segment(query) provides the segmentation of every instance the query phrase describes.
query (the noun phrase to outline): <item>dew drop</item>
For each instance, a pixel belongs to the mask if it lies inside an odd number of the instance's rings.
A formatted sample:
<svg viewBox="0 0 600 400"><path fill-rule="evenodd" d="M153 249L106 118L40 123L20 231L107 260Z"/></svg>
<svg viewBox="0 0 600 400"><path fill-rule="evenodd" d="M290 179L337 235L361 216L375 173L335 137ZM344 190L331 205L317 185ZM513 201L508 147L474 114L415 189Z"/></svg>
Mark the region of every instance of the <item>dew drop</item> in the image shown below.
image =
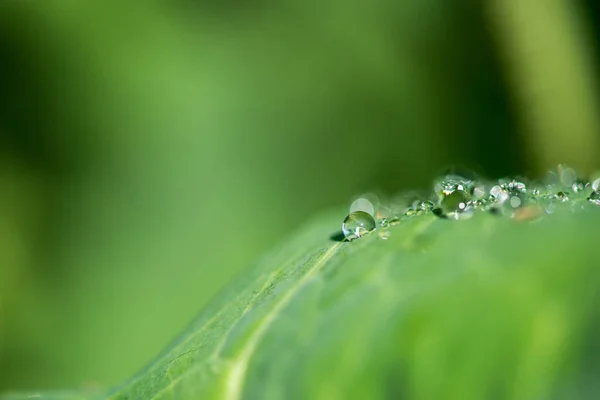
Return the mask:
<svg viewBox="0 0 600 400"><path fill-rule="evenodd" d="M586 183L583 181L579 179L575 179L572 184L571 187L574 193L580 193L584 191L586 186Z"/></svg>
<svg viewBox="0 0 600 400"><path fill-rule="evenodd" d="M448 175L434 184L434 191L439 195L449 195L457 190L466 192L470 186L472 181L461 176L457 175Z"/></svg>
<svg viewBox="0 0 600 400"><path fill-rule="evenodd" d="M598 205L600 206L600 192L598 191L593 191L588 198L588 201L593 204Z"/></svg>
<svg viewBox="0 0 600 400"><path fill-rule="evenodd" d="M419 206L419 210L425 212L429 212L433 210L435 206L433 202L428 200L424 201L421 201L418 206Z"/></svg>
<svg viewBox="0 0 600 400"><path fill-rule="evenodd" d="M342 225L342 231L345 237L350 241L361 237L372 231L376 228L376 223L373 217L369 213L362 211L356 211L350 213L345 219Z"/></svg>
<svg viewBox="0 0 600 400"><path fill-rule="evenodd" d="M501 181L501 188L504 190L511 192L516 192L525 193L526 191L526 187L525 183L518 180L513 179L511 180L505 181Z"/></svg>
<svg viewBox="0 0 600 400"><path fill-rule="evenodd" d="M420 200L415 200L412 204L406 211L405 214L408 216L422 215L423 214L432 211L435 207L434 203L428 200L424 201Z"/></svg>
<svg viewBox="0 0 600 400"><path fill-rule="evenodd" d="M567 202L569 199L569 194L566 192L559 191L555 196L555 198L561 202Z"/></svg>
<svg viewBox="0 0 600 400"><path fill-rule="evenodd" d="M600 190L600 178L597 178L591 182L591 186L592 190L596 192Z"/></svg>
<svg viewBox="0 0 600 400"><path fill-rule="evenodd" d="M465 219L471 216L473 212L473 208L469 201L469 196L464 190L456 190L451 193L443 197L440 203L442 214L451 219Z"/></svg>

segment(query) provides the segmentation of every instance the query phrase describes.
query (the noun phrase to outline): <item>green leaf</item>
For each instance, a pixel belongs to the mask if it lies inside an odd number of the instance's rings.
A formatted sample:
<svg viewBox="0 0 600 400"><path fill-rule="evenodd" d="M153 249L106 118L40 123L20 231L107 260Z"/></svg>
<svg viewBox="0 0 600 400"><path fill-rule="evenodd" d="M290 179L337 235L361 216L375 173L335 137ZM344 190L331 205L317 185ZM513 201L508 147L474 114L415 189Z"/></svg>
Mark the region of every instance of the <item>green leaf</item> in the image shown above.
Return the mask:
<svg viewBox="0 0 600 400"><path fill-rule="evenodd" d="M345 215L335 212L319 216L229 286L199 316L181 336L149 366L119 388L96 398L121 399L328 399L400 398L421 399L489 399L590 398L599 388L594 376L600 365L596 343L600 316L595 303L600 282L596 250L600 214L595 210L583 212L559 211L535 221L517 221L482 213L467 221L449 221L430 215L415 217L391 228L389 240L382 240L376 231L354 242L338 242L332 239Z"/></svg>

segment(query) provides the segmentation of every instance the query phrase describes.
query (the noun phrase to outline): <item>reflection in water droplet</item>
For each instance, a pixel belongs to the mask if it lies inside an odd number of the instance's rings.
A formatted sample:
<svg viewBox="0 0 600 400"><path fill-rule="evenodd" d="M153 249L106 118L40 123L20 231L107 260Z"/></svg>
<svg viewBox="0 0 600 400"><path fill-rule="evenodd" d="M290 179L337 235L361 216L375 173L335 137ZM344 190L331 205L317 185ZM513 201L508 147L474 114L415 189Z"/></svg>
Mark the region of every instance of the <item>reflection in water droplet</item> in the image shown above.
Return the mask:
<svg viewBox="0 0 600 400"><path fill-rule="evenodd" d="M375 208L371 201L366 198L362 197L353 201L353 202L350 207L349 211L350 213L358 211L362 211L367 213L374 217L375 213Z"/></svg>
<svg viewBox="0 0 600 400"><path fill-rule="evenodd" d="M344 235L348 240L352 240L357 239L363 236L376 228L376 223L373 217L369 214L363 211L357 211L349 214L345 219L342 225L342 231Z"/></svg>
<svg viewBox="0 0 600 400"><path fill-rule="evenodd" d="M470 217L473 212L473 208L469 201L470 199L468 194L462 190L456 190L451 193L443 197L440 203L440 205L443 215L451 219L464 219Z"/></svg>
<svg viewBox="0 0 600 400"><path fill-rule="evenodd" d="M593 191L588 198L588 201L596 205L599 205L600 207L600 192L598 191Z"/></svg>

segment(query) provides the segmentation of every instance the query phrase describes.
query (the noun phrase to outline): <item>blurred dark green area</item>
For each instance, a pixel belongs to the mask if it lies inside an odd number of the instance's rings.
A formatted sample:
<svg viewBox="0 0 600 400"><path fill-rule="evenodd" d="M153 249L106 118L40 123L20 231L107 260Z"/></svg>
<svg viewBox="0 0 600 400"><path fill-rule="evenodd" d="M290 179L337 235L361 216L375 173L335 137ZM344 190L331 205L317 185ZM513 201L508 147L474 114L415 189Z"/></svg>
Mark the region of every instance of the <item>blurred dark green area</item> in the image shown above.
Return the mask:
<svg viewBox="0 0 600 400"><path fill-rule="evenodd" d="M113 386L139 369L180 332L202 306L234 275L321 209L348 203L354 194L377 188L390 193L409 188L427 188L435 175L448 165L466 166L492 177L526 173L538 177L548 166L543 161L568 162L586 173L598 167L598 125L595 116L599 89L600 9L596 1L533 0L521 10L520 1L448 1L444 0L352 2L338 0L236 1L26 1L0 0L0 389ZM519 37L530 38L528 28L543 52L519 51ZM547 70L552 78L530 90L527 79ZM551 40L544 29L567 31L565 42ZM511 15L535 16L513 25ZM548 133L539 126L559 126ZM591 92L581 95L577 83ZM570 121L585 121L571 129Z"/></svg>

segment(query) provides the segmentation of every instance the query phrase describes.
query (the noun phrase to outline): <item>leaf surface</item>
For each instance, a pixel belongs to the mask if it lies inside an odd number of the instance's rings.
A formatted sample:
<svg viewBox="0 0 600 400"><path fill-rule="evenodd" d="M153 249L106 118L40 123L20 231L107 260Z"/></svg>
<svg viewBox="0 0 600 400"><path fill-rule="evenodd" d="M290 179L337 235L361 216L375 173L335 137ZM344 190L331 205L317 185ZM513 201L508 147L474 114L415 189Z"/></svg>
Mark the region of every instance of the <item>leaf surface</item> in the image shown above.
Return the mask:
<svg viewBox="0 0 600 400"><path fill-rule="evenodd" d="M599 214L596 210L575 213L564 209L535 221L519 222L483 213L465 221L447 221L431 215L415 217L391 228L387 241L374 232L355 242L341 242L331 239L344 216L337 211L319 216L258 262L217 297L175 342L145 369L109 394L89 397L105 399L191 399L297 399L408 398L424 399L541 398L584 398L600 389L590 373L598 370L598 351L593 344L598 330L598 312L595 307L600 281L597 258Z"/></svg>

